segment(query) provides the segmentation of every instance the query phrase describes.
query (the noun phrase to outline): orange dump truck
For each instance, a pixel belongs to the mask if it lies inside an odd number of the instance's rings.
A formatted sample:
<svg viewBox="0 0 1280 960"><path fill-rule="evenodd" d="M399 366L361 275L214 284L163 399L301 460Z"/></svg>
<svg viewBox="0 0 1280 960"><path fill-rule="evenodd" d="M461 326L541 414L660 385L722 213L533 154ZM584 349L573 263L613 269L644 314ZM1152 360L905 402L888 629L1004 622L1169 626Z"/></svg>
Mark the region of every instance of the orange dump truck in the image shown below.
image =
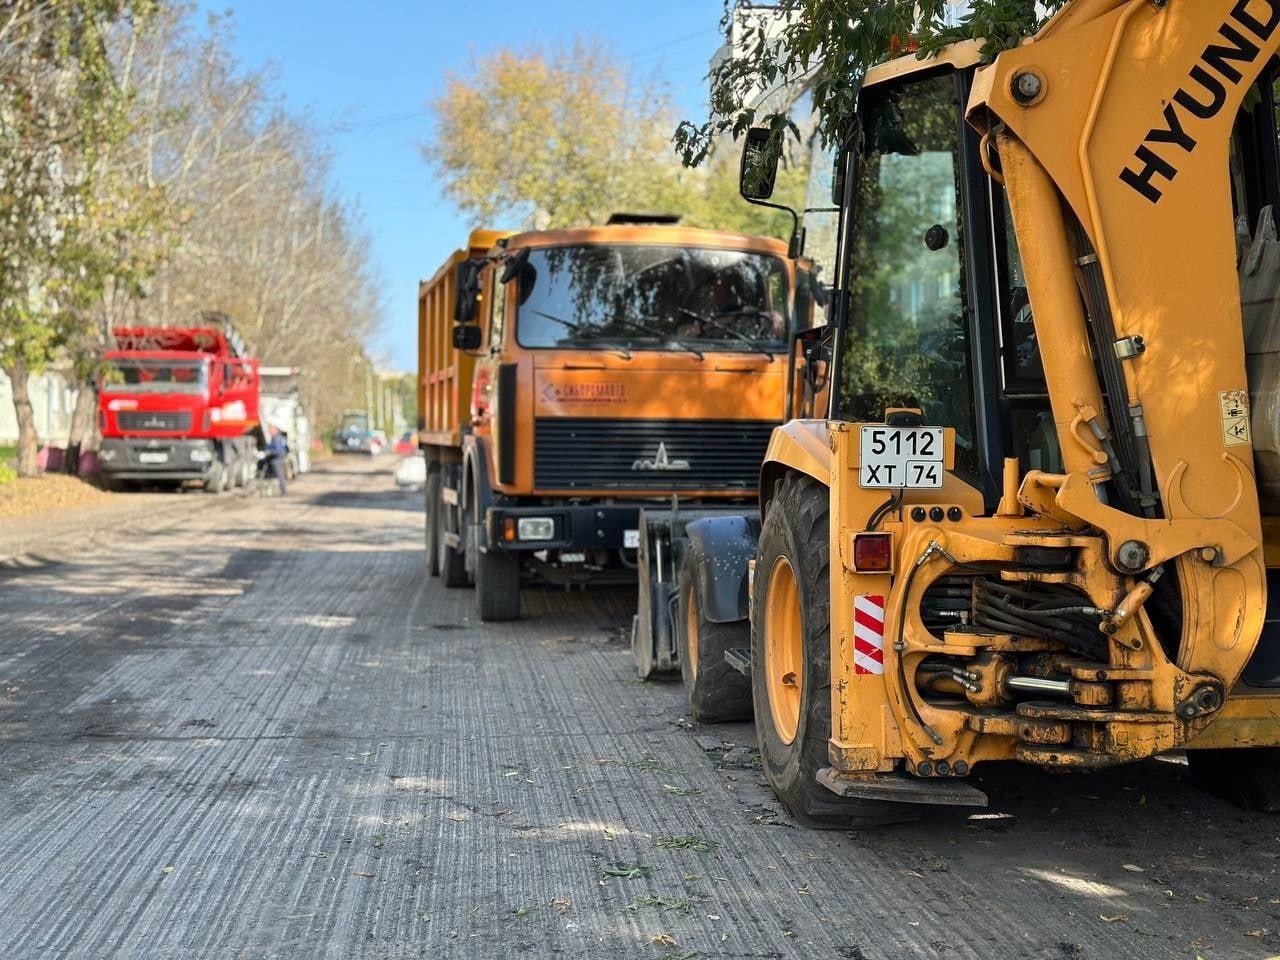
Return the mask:
<svg viewBox="0 0 1280 960"><path fill-rule="evenodd" d="M672 523L701 511L754 504L759 468L772 428L782 421L789 374L788 347L794 324L793 270L785 245L776 240L682 227L669 218L613 217L607 226L514 234L478 230L419 290L419 379L420 441L428 464L425 491L427 569L453 587L475 586L475 609L483 620L516 619L522 582L634 582ZM646 532L641 516L646 507L669 519Z"/></svg>

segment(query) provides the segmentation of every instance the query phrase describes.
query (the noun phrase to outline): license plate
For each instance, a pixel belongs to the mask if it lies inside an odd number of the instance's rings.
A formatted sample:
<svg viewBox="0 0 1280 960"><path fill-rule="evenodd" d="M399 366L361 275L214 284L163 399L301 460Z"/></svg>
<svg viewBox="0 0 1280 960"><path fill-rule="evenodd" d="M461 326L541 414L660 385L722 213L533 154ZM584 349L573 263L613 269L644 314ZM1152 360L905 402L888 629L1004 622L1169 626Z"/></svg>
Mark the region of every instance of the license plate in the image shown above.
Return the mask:
<svg viewBox="0 0 1280 960"><path fill-rule="evenodd" d="M861 429L860 487L874 489L928 488L935 489L942 487L944 470L944 432L942 428L877 426L864 424Z"/></svg>
<svg viewBox="0 0 1280 960"><path fill-rule="evenodd" d="M167 463L169 458L167 452L139 452L138 457L139 463L150 464L158 464Z"/></svg>
<svg viewBox="0 0 1280 960"><path fill-rule="evenodd" d="M639 532L638 529L624 530L623 546L627 549L638 549L640 544Z"/></svg>

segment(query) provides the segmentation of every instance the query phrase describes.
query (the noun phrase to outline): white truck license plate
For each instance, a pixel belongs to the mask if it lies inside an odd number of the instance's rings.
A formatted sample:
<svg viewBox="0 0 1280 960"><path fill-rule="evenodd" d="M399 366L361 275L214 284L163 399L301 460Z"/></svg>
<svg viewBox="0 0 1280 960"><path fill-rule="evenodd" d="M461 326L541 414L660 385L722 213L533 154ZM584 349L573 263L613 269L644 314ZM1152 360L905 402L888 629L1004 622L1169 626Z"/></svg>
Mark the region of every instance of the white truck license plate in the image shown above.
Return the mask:
<svg viewBox="0 0 1280 960"><path fill-rule="evenodd" d="M624 536L623 545L625 549L638 549L640 544L639 537L639 533L638 529L624 530Z"/></svg>
<svg viewBox="0 0 1280 960"><path fill-rule="evenodd" d="M138 456L139 462L149 464L159 464L168 462L168 454L165 452L139 452Z"/></svg>
<svg viewBox="0 0 1280 960"><path fill-rule="evenodd" d="M865 425L861 427L860 487L873 489L928 488L942 488L944 471L944 430L940 428Z"/></svg>

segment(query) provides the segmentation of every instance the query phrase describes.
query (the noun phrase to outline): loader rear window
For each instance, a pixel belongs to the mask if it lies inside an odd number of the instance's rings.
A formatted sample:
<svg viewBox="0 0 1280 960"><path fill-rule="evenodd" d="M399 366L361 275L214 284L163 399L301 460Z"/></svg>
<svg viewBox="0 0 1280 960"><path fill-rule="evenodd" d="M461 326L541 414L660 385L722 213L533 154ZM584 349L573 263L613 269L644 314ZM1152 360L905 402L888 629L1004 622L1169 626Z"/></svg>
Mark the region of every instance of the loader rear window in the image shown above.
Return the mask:
<svg viewBox="0 0 1280 960"><path fill-rule="evenodd" d="M863 93L862 114L865 148L858 167L848 258L849 324L843 348L841 392L838 414L845 421L880 422L887 407L914 406L923 409L926 424L954 427L957 433L956 472L967 478L977 478L979 457L975 437L969 338L967 331L958 171L959 121L962 111L953 74L949 73Z"/></svg>
<svg viewBox="0 0 1280 960"><path fill-rule="evenodd" d="M692 348L701 351L784 351L788 332L788 284L784 262L778 257L732 250L618 244L534 249L518 282L517 339L526 348L555 348L649 350Z"/></svg>

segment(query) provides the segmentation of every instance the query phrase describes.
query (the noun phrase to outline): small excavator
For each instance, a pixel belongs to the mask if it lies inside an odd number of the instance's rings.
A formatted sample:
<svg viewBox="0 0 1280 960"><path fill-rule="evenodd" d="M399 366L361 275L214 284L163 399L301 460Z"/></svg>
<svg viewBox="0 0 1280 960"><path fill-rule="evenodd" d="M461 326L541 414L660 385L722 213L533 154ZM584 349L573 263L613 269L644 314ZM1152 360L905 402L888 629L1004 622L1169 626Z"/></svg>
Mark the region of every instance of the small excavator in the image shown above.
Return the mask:
<svg viewBox="0 0 1280 960"><path fill-rule="evenodd" d="M983 761L1014 760L1053 770L1094 770L1184 749L1194 779L1249 809L1280 809L1280 285L1280 157L1276 125L1280 0L1074 0L1030 39L984 63L980 41L889 61L868 71L834 178L841 226L827 344L826 419L794 420L774 430L761 473L762 526L754 559L730 568L709 556L706 577L740 581L752 623L750 647L736 658L750 674L763 769L774 791L797 817L817 826L893 820L905 804L985 804L986 796L965 778ZM743 195L767 200L773 160L752 130L743 161Z"/></svg>

